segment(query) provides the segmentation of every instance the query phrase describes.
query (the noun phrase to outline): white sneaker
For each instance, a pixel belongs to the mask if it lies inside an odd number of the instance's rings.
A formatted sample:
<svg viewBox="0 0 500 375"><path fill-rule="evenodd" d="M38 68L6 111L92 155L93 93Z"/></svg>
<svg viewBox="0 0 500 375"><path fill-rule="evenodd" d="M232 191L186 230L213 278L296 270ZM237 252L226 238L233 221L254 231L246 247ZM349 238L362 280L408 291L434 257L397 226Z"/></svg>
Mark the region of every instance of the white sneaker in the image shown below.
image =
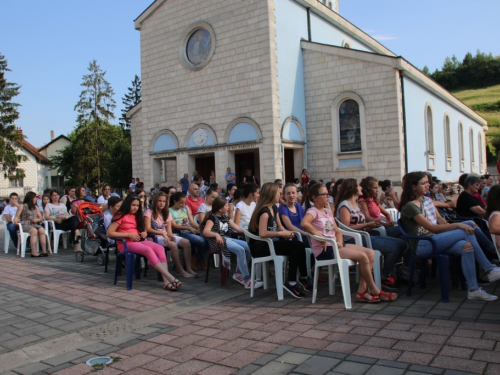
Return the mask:
<svg viewBox="0 0 500 375"><path fill-rule="evenodd" d="M254 289L257 289L262 287L263 285L264 284L260 281L255 280L254 283ZM251 279L247 279L249 280L244 281L245 289L251 289Z"/></svg>
<svg viewBox="0 0 500 375"><path fill-rule="evenodd" d="M498 297L494 295L491 295L486 292L481 288L476 289L478 290L472 291L468 290L468 294L467 298L471 300L474 299L481 299L485 301L494 301L498 300Z"/></svg>
<svg viewBox="0 0 500 375"><path fill-rule="evenodd" d="M234 280L243 285L245 285L245 281L243 279L241 274L236 272L233 275L233 280Z"/></svg>
<svg viewBox="0 0 500 375"><path fill-rule="evenodd" d="M487 277L489 282L492 282L500 279L500 269L499 267L495 267L486 275Z"/></svg>

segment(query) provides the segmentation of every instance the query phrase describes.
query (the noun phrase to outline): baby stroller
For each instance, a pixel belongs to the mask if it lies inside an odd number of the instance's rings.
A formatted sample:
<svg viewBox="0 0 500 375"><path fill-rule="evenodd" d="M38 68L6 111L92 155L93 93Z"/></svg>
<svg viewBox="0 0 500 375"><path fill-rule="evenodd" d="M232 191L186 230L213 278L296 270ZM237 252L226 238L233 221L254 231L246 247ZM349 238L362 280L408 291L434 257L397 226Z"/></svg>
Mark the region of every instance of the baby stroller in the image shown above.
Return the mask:
<svg viewBox="0 0 500 375"><path fill-rule="evenodd" d="M77 227L81 232L81 245L82 251L76 252L76 260L79 262L83 262L85 254L96 256L96 258L98 265L104 265L105 261L105 257L101 246L106 242L101 235L100 223L102 227L103 217L103 212L97 204L90 202L82 202L77 208L76 215L79 221L79 226Z"/></svg>

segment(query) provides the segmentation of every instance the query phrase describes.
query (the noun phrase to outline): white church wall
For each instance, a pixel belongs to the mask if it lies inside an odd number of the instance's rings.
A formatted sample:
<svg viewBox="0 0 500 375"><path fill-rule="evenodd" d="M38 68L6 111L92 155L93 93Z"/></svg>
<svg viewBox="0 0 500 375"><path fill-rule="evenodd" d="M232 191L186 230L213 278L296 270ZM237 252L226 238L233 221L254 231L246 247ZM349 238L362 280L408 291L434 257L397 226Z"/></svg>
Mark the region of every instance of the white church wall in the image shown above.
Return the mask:
<svg viewBox="0 0 500 375"><path fill-rule="evenodd" d="M483 165L485 165L484 132L481 125L428 91L405 76L404 83L405 106L406 112L406 124L408 144L407 148L408 156L408 171L427 171L425 114L427 102L432 110L434 133L435 157L435 169L428 171L445 181L455 181L463 173L460 168L459 145L459 139L458 130L460 121L463 125L463 156L465 160L465 172L483 173L480 170L478 133L483 134L483 147L481 151L483 155ZM451 152L452 158L451 171L446 165L447 160L446 153L444 124L445 114L449 114L451 134ZM474 135L474 149L475 169L471 170L469 131L472 127Z"/></svg>
<svg viewBox="0 0 500 375"><path fill-rule="evenodd" d="M276 32L276 37L278 64L278 77L280 105L280 125L290 116L295 116L306 128L304 86L304 77L302 57L302 51L300 47L300 39L308 39L307 10L294 0L275 0ZM313 13L310 13L312 42L341 46L344 41L349 41L350 48L373 52L371 50L334 26Z"/></svg>

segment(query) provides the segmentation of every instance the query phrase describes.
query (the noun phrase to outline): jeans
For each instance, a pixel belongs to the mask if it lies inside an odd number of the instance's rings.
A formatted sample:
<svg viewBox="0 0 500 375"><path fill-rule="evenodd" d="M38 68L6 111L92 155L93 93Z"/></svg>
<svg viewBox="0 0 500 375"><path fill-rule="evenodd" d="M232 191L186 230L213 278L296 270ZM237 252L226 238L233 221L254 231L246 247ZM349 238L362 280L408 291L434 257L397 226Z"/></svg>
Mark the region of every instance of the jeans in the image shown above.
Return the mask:
<svg viewBox="0 0 500 375"><path fill-rule="evenodd" d="M478 287L476 276L475 264L476 260L483 270L488 271L496 267L488 261L477 241L475 235L468 235L463 229L456 229L454 230L445 232L434 235L433 238L436 242L437 247L439 252L456 255L461 255L461 264L463 273L468 285L468 289L477 289ZM417 246L416 255L424 257L432 254L433 250L432 245L429 241L419 241ZM474 251L463 251L464 245L468 242L472 245ZM464 222L468 225L472 226L472 222Z"/></svg>
<svg viewBox="0 0 500 375"><path fill-rule="evenodd" d="M370 233L371 240L373 249L381 252L384 257L383 267L381 270L381 278L385 279L390 276L393 269L398 260L401 259L404 253L408 248L408 244L403 240L397 238L386 236L379 236L375 234Z"/></svg>
<svg viewBox="0 0 500 375"><path fill-rule="evenodd" d="M7 224L7 229L14 245L14 247L16 247L17 249L18 239L17 234L18 226L11 222L10 222L8 223Z"/></svg>
<svg viewBox="0 0 500 375"><path fill-rule="evenodd" d="M496 252L493 242L491 240L491 234L488 238L485 234L481 229L480 227L476 226L475 231L475 236L477 241L481 248L482 249L492 255L497 253ZM466 221L462 223L470 226L474 228L474 222L472 221Z"/></svg>
<svg viewBox="0 0 500 375"><path fill-rule="evenodd" d="M197 258L201 261L205 261L205 255L207 254L208 250L208 241L204 238L201 236L192 233L188 231L181 231L180 236L186 239L190 242L192 248L196 247L197 251L196 256L197 254Z"/></svg>
<svg viewBox="0 0 500 375"><path fill-rule="evenodd" d="M251 255L250 250L246 242L241 240L229 238L230 237L226 237L226 245L228 249L231 253L235 254L237 258L237 268L239 272L243 277L244 280L248 280L251 277L248 269L248 265L251 261Z"/></svg>

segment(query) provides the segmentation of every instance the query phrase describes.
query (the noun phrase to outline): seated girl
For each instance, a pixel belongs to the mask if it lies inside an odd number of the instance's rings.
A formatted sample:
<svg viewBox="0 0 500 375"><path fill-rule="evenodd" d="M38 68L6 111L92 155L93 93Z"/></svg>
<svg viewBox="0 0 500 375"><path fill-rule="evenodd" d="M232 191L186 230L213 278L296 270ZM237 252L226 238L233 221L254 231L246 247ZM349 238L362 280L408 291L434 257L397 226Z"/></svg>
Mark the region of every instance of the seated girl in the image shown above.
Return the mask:
<svg viewBox="0 0 500 375"><path fill-rule="evenodd" d="M308 239L307 234L303 229L301 225L302 220L305 212L303 207L298 203L297 204L298 192L296 187L294 183L289 183L284 187L284 192L285 204L280 206L278 211L282 222L285 229L296 232L300 232L302 236L302 239L307 249L309 247L309 243Z"/></svg>
<svg viewBox="0 0 500 375"><path fill-rule="evenodd" d="M108 200L108 209L103 212L103 217L105 230L107 231L109 227L111 224L113 216L117 213L120 207L121 207L122 201L119 197L111 196ZM110 238L106 238L109 244L113 244L116 242Z"/></svg>
<svg viewBox="0 0 500 375"><path fill-rule="evenodd" d="M229 203L229 208L228 215L229 219L234 221L235 210L235 206L243 199L243 188L239 188L234 192L233 196L233 200Z"/></svg>
<svg viewBox="0 0 500 375"><path fill-rule="evenodd" d="M493 236L497 249L500 249L500 185L494 185L488 190L487 201L487 216L489 220L489 231Z"/></svg>
<svg viewBox="0 0 500 375"><path fill-rule="evenodd" d="M385 180L378 183L386 197L390 197L391 200L394 206L392 207L399 207L400 200L397 194L398 193L394 191L392 181L390 180Z"/></svg>
<svg viewBox="0 0 500 375"><path fill-rule="evenodd" d="M229 237L229 228L236 225L230 222L227 213L229 205L226 199L222 197L216 197L213 201L211 211L207 212L206 216L201 226L203 229L202 235L208 239L211 249L221 248L224 259L227 259L227 265L230 261L230 253L236 254L237 260L237 270L233 275L233 279L245 286L245 289L251 289L251 277L248 269L248 265L251 261L251 256L249 248L246 242L242 240L234 239ZM264 284L254 279L254 288L259 288Z"/></svg>
<svg viewBox="0 0 500 375"><path fill-rule="evenodd" d="M332 213L328 207L328 200L329 194L325 186L321 184L316 184L309 189L309 197L313 204L306 200L306 206L307 210L302 223L302 227L308 232L314 235L334 239L337 244L340 256L343 258L353 260L359 264L360 274L360 280L356 297L358 301L373 303L384 301L390 302L397 299L397 294L393 293L387 293L377 288L372 275L373 264L375 259L374 252L370 249L352 244L344 244L342 234L337 227ZM311 247L317 260L333 259L333 248L325 243L323 243L311 238Z"/></svg>
<svg viewBox="0 0 500 375"><path fill-rule="evenodd" d="M49 204L51 200L50 199L50 193L48 194L44 194L42 197L42 213L41 211L44 220L50 220L46 218L45 211L45 207Z"/></svg>
<svg viewBox="0 0 500 375"><path fill-rule="evenodd" d="M251 218L256 206L256 202L259 198L259 187L255 184L251 183L246 185L243 189L243 197L241 201L237 203L235 207L234 222L237 226L237 230L239 233L243 233L243 228L247 228L250 222Z"/></svg>
<svg viewBox="0 0 500 375"><path fill-rule="evenodd" d="M151 241L146 241L147 234L145 229L140 200L135 194L130 194L122 204L118 211L114 216L107 232L107 237L116 238L125 238L129 252L138 254L147 258L152 267L161 274L164 282L163 289L171 291L178 290L182 283L171 275L168 270L164 247ZM117 247L119 252L124 252L124 246L122 242L118 240Z"/></svg>
<svg viewBox="0 0 500 375"><path fill-rule="evenodd" d="M22 225L23 231L30 234L31 257L47 257L48 255L46 248L46 234L44 228L39 224L44 220L36 203L37 200L36 193L32 192L26 193L22 206L20 205L13 220L14 225ZM39 241L41 248L42 254L38 254L37 249L37 240Z"/></svg>
<svg viewBox="0 0 500 375"><path fill-rule="evenodd" d="M97 202L97 203L103 212L104 211L108 208L108 200L110 196L111 192L111 188L110 185L104 185L102 189L102 195L98 197Z"/></svg>
<svg viewBox="0 0 500 375"><path fill-rule="evenodd" d="M487 277L490 282L500 279L500 269L491 264L485 256L474 235L475 224L471 222L444 224L433 224L426 217L424 213L424 196L428 191L428 176L422 172L413 172L406 175L401 201L401 221L408 234L415 235L433 236L437 244L438 251L461 256L462 270L468 285L468 299L481 299L487 301L496 301L498 297L487 293L478 286L476 276L475 261L486 271ZM410 243L411 251L418 256L430 256L433 251L430 241L419 241L411 238Z"/></svg>
<svg viewBox="0 0 500 375"><path fill-rule="evenodd" d="M404 240L387 236L378 236L373 234L373 229L381 225L379 220L367 221L357 202L359 197L362 196L362 189L355 179L346 179L341 186L337 201L336 216L343 224L353 229L367 231L370 235L373 249L378 250L384 255L384 265L381 271L382 283L383 287L390 290L397 288L395 279L390 276L397 261L400 260L404 252L408 249L408 244Z"/></svg>
<svg viewBox="0 0 500 375"><path fill-rule="evenodd" d="M170 215L167 203L167 194L161 191L155 194L152 205L152 209L148 209L144 214L145 227L147 232L153 234L157 235L157 239L159 244L170 249L172 254L172 258L177 271L181 273L182 277L189 278L193 278L199 276L191 268L191 247L189 241L181 237L172 235L172 216ZM186 270L183 269L180 259L178 246L182 247L186 266Z"/></svg>
<svg viewBox="0 0 500 375"><path fill-rule="evenodd" d="M297 241L286 241L294 238L294 233L284 229L281 223L276 205L279 201L280 197L280 191L278 185L274 183L266 183L261 187L259 199L251 218L248 229L250 233L263 238L279 239L273 242L276 255L285 255L289 257L288 276L287 281L283 284L283 288L295 298L303 298L305 296L299 286L304 290L308 292L312 292L312 286L311 281L307 274L305 245L301 242ZM250 246L251 253L254 258L270 256L270 252L268 244L262 241L257 241L250 238ZM297 280L297 268L300 273L300 278Z"/></svg>
<svg viewBox="0 0 500 375"><path fill-rule="evenodd" d="M45 208L45 214L46 220L50 220L54 221L55 227L56 229L66 231L71 231L71 237L74 241L75 246L74 247L75 252L81 251L80 240L80 232L77 228L79 224L77 217L69 213L65 204L61 203L59 199L59 193L55 190L51 190L50 195L51 203L47 204Z"/></svg>
<svg viewBox="0 0 500 375"><path fill-rule="evenodd" d="M196 271L198 260L201 264L203 269L206 269L206 263L205 256L207 253L208 247L208 243L199 233L198 226L194 221L190 210L185 204L186 199L184 194L180 192L177 192L170 197L170 206L169 211L172 216L172 227L174 231L179 233L181 237L187 239L190 243L192 249L196 249L196 257L191 257L191 268Z"/></svg>
<svg viewBox="0 0 500 375"><path fill-rule="evenodd" d="M212 205L213 200L217 197L218 197L218 193L216 190L208 189L206 193L205 200L205 202L200 205L196 214L198 215L198 222L200 223L204 221L206 213L211 211Z"/></svg>

